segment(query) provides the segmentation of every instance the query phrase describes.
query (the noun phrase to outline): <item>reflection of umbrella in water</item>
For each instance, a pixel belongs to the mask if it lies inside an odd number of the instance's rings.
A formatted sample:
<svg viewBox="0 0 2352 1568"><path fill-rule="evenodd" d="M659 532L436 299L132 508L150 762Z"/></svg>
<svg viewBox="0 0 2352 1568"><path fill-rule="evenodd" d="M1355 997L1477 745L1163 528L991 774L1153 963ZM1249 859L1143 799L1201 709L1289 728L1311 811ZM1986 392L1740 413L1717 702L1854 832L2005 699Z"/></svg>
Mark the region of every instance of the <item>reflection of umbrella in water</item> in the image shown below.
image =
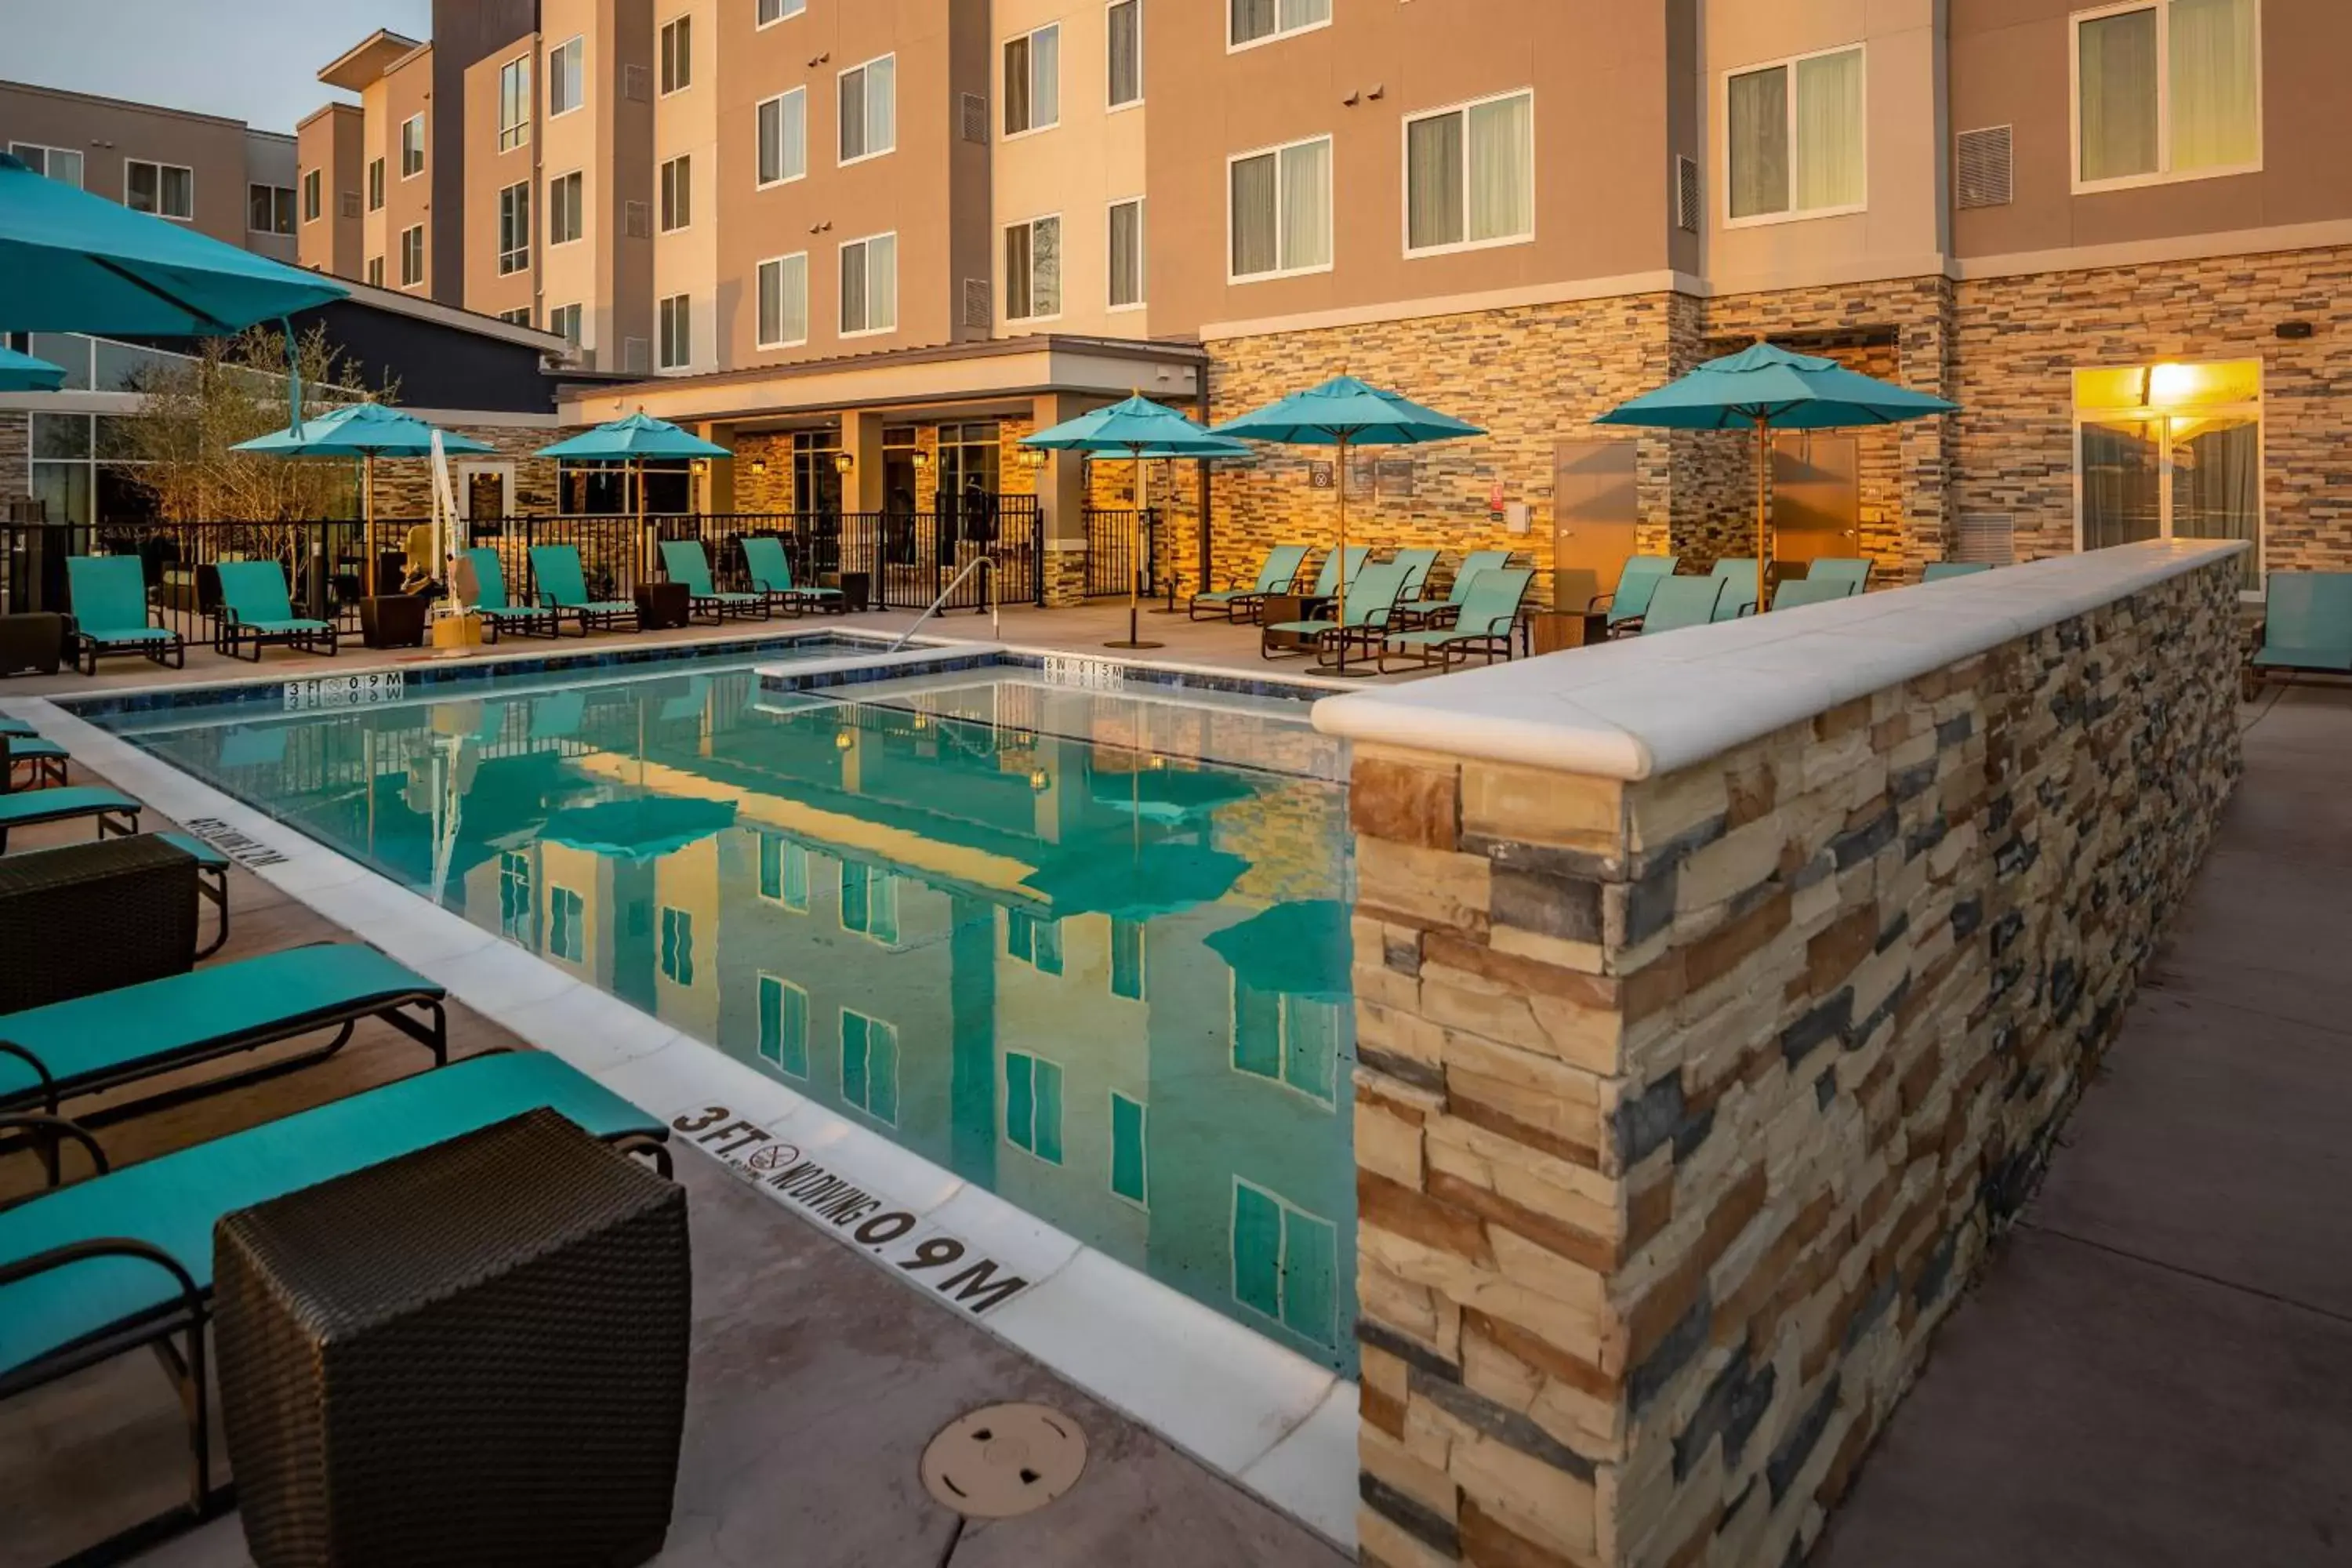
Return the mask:
<svg viewBox="0 0 2352 1568"><path fill-rule="evenodd" d="M1277 903L1250 919L1208 935L1204 943L1226 961L1243 984L1255 991L1343 1000L1351 994L1352 941L1349 906L1336 900L1319 900Z"/></svg>
<svg viewBox="0 0 2352 1568"><path fill-rule="evenodd" d="M1066 855L1028 878L1024 887L1052 903L1055 918L1095 912L1134 921L1195 908L1223 897L1250 867L1242 857L1198 845L1156 844L1139 847L1130 856L1097 852Z"/></svg>
<svg viewBox="0 0 2352 1568"><path fill-rule="evenodd" d="M553 843L609 858L645 861L667 856L731 826L737 811L734 803L653 795L564 809L549 817L540 835L542 842Z"/></svg>
<svg viewBox="0 0 2352 1568"><path fill-rule="evenodd" d="M1160 822L1180 822L1256 795L1256 787L1234 774L1188 769L1147 768L1125 775L1097 773L1090 778L1093 797L1097 804L1135 814L1140 818Z"/></svg>

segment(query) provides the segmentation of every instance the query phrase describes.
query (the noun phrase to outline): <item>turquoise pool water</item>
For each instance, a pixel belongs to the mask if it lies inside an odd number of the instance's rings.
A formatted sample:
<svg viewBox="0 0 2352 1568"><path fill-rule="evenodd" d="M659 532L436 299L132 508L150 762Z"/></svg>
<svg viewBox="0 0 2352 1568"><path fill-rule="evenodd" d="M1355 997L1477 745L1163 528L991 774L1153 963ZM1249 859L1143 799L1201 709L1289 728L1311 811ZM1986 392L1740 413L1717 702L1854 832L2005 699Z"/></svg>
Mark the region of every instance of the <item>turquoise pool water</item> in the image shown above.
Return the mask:
<svg viewBox="0 0 2352 1568"><path fill-rule="evenodd" d="M1325 1365L1354 1373L1348 837L1337 753L1294 702L1150 689L1077 690L1016 671L941 676L819 697L762 698L752 668L772 653L615 676L536 675L451 698L294 716L248 706L186 707L101 719L145 748L523 947Z"/></svg>

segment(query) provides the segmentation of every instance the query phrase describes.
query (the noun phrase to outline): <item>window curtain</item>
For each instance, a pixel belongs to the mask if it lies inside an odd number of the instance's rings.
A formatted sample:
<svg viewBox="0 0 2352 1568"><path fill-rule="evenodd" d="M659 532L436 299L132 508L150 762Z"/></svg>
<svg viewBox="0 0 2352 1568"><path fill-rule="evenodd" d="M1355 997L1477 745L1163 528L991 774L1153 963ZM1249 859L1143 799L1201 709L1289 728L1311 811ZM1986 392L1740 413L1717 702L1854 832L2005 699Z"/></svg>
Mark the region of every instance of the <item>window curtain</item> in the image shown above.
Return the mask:
<svg viewBox="0 0 2352 1568"><path fill-rule="evenodd" d="M2261 454L2259 421L2246 416L2211 419L2176 419L2172 447L2172 531L2175 538L2259 542L2261 513ZM2259 587L2258 553L2251 552L2242 561L2243 587Z"/></svg>
<svg viewBox="0 0 2352 1568"><path fill-rule="evenodd" d="M1113 205L1109 213L1110 304L1115 308L1140 303L1143 298L1142 203L1133 202Z"/></svg>
<svg viewBox="0 0 2352 1568"><path fill-rule="evenodd" d="M1480 241L1529 235L1533 231L1532 99L1529 94L1475 106L1467 111L1468 157L1468 239Z"/></svg>
<svg viewBox="0 0 2352 1568"><path fill-rule="evenodd" d="M1325 140L1284 149L1280 154L1282 164L1281 261L1285 269L1328 265L1331 258L1331 143Z"/></svg>
<svg viewBox="0 0 2352 1568"><path fill-rule="evenodd" d="M1790 195L1788 79L1785 67L1732 76L1728 85L1728 132L1730 216L1736 219L1788 210Z"/></svg>
<svg viewBox="0 0 2352 1568"><path fill-rule="evenodd" d="M2169 74L2173 170L2223 168L2253 163L2259 155L2260 141L2256 4L2252 0L2173 0L2169 18Z"/></svg>
<svg viewBox="0 0 2352 1568"><path fill-rule="evenodd" d="M1023 37L1008 40L1004 47L1004 121L1006 134L1016 134L1028 130L1036 122L1033 113L1032 92L1033 75L1030 61L1030 39Z"/></svg>
<svg viewBox="0 0 2352 1568"><path fill-rule="evenodd" d="M1236 277L1272 272L1277 266L1276 234L1277 229L1276 161L1273 153L1235 161L1231 166L1231 218L1232 273Z"/></svg>
<svg viewBox="0 0 2352 1568"><path fill-rule="evenodd" d="M1140 77L1140 0L1122 0L1110 7L1108 14L1108 103L1115 107L1134 101L1144 96Z"/></svg>
<svg viewBox="0 0 2352 1568"><path fill-rule="evenodd" d="M1030 41L1030 62L1032 80L1032 125L1049 126L1058 124L1058 26L1047 26L1032 35Z"/></svg>
<svg viewBox="0 0 2352 1568"><path fill-rule="evenodd" d="M1463 158L1464 120L1460 113L1449 113L1410 123L1407 132L1409 244L1413 249L1459 243L1463 238Z"/></svg>
<svg viewBox="0 0 2352 1568"><path fill-rule="evenodd" d="M1008 320L1020 320L1032 316L1032 286L1031 226L1021 224L1005 229L1005 294L1004 313Z"/></svg>
<svg viewBox="0 0 2352 1568"><path fill-rule="evenodd" d="M867 327L879 330L889 330L896 327L896 236L886 236L866 242L866 271ZM883 902L893 929L885 940L896 941L896 912L895 884L885 879L887 896Z"/></svg>
<svg viewBox="0 0 2352 1568"><path fill-rule="evenodd" d="M839 78L838 127L839 156L844 160L863 155L868 149L865 143L866 118L866 71L851 71Z"/></svg>
<svg viewBox="0 0 2352 1568"><path fill-rule="evenodd" d="M1039 220L1030 226L1031 302L1034 314L1042 317L1057 315L1061 308L1059 268L1059 218Z"/></svg>
<svg viewBox="0 0 2352 1568"><path fill-rule="evenodd" d="M1330 0L1280 0L1279 11L1281 26L1286 30L1328 20L1331 15Z"/></svg>
<svg viewBox="0 0 2352 1568"><path fill-rule="evenodd" d="M841 252L841 289L840 330L845 332L863 331L867 327L868 305L866 285L867 266L865 244L845 246ZM842 882L845 917L851 883L845 875Z"/></svg>
<svg viewBox="0 0 2352 1568"><path fill-rule="evenodd" d="M2160 537L2161 531L2159 425L2149 420L2122 419L2086 422L2080 426L2083 548L2098 549Z"/></svg>
<svg viewBox="0 0 2352 1568"><path fill-rule="evenodd" d="M1230 40L1234 44L1245 43L1265 36L1274 31L1276 17L1276 0L1232 0Z"/></svg>
<svg viewBox="0 0 2352 1568"><path fill-rule="evenodd" d="M1801 211L1860 205L1864 199L1864 55L1855 50L1798 61L1794 68L1797 115L1792 205Z"/></svg>
<svg viewBox="0 0 2352 1568"><path fill-rule="evenodd" d="M806 258L793 257L761 264L760 270L760 342L772 344L803 342L807 335L806 309Z"/></svg>
<svg viewBox="0 0 2352 1568"><path fill-rule="evenodd" d="M873 62L864 68L866 142L863 150L868 153L895 147L895 59L883 59Z"/></svg>
<svg viewBox="0 0 2352 1568"><path fill-rule="evenodd" d="M2158 12L2152 8L2084 21L2078 27L2081 179L2089 182L2152 174L2158 170Z"/></svg>

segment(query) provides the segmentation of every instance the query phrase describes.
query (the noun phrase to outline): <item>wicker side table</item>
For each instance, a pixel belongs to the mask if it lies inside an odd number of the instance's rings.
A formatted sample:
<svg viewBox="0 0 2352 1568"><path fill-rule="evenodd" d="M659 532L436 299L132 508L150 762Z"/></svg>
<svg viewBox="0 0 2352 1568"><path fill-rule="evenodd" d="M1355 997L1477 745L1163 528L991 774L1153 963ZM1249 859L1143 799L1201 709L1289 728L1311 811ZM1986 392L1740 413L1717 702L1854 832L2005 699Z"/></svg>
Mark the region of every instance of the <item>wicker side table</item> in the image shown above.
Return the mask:
<svg viewBox="0 0 2352 1568"><path fill-rule="evenodd" d="M544 1109L225 1217L215 1235L217 1360L224 1420L247 1542L258 1568L426 1568L471 1564L626 1567L656 1554L668 1527L684 1407L691 1318L686 1193Z"/></svg>

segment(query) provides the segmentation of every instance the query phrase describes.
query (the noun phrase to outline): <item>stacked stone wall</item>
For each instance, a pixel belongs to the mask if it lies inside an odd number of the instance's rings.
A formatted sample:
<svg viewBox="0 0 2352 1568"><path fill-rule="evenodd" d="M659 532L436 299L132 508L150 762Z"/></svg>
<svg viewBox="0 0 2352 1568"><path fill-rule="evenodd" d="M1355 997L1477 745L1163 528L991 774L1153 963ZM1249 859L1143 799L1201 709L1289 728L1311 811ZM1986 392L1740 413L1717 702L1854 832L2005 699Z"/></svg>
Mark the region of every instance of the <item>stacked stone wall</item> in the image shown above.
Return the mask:
<svg viewBox="0 0 2352 1568"><path fill-rule="evenodd" d="M25 499L30 497L29 443L29 414L0 411L0 501Z"/></svg>

